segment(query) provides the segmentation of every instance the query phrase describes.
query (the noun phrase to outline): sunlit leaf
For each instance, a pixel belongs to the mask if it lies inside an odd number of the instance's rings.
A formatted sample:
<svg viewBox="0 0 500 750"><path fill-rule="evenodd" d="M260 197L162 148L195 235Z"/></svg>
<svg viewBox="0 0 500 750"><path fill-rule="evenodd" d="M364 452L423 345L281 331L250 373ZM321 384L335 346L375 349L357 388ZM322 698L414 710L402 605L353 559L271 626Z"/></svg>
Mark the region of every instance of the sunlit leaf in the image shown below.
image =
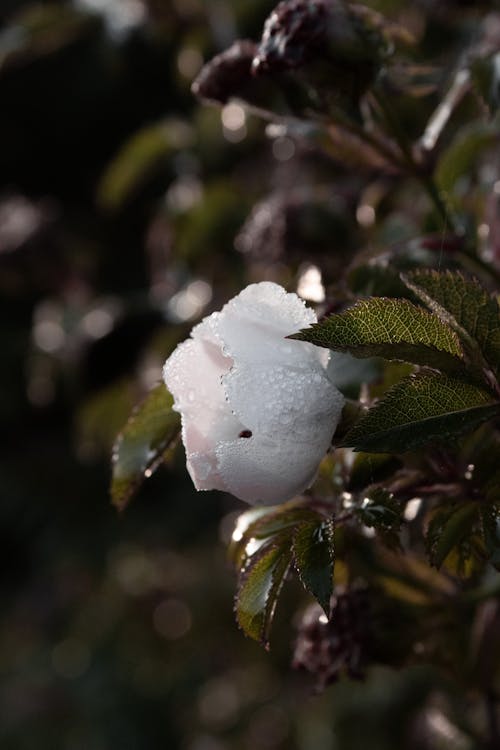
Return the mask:
<svg viewBox="0 0 500 750"><path fill-rule="evenodd" d="M468 348L478 346L485 360L495 372L500 372L500 310L496 298L491 295L474 279L468 279L458 272L450 272L440 273L422 270L408 274L405 280L408 285L432 311L444 318L466 341Z"/></svg>
<svg viewBox="0 0 500 750"><path fill-rule="evenodd" d="M462 365L462 351L458 337L449 325L434 315L406 300L374 297L359 302L353 307L340 314L333 315L318 323L289 337L305 341L316 345L336 350L347 351L360 358L378 356L388 359L405 361L453 372L461 371Z"/></svg>
<svg viewBox="0 0 500 750"><path fill-rule="evenodd" d="M288 542L277 540L261 547L250 559L240 578L235 603L237 622L246 635L260 642L267 648L269 644L269 634L278 598L286 576L291 564L292 553Z"/></svg>
<svg viewBox="0 0 500 750"><path fill-rule="evenodd" d="M137 408L116 440L113 451L111 495L113 504L121 510L125 507L145 478L146 473L151 474L161 462L162 456L180 431L180 416L172 410L173 399L163 382L150 391L147 397Z"/></svg>
<svg viewBox="0 0 500 750"><path fill-rule="evenodd" d="M247 556L246 549L249 544L251 549L254 540L266 540L279 534L283 539L283 533L288 529L290 536L294 528L299 522L315 520L321 517L315 512L292 501L276 506L257 507L245 512L239 517L235 528L229 550L229 554L236 567L240 568L245 562Z"/></svg>
<svg viewBox="0 0 500 750"><path fill-rule="evenodd" d="M437 440L441 441L461 435L500 413L500 404L486 391L470 384L440 374L423 371L400 382L389 391L386 396L364 415L345 437L342 445L369 452L401 453Z"/></svg>
<svg viewBox="0 0 500 750"><path fill-rule="evenodd" d="M295 529L293 536L293 556L294 564L304 588L316 598L328 617L330 613L330 600L333 589L334 552L333 541L333 521L326 519L300 523Z"/></svg>

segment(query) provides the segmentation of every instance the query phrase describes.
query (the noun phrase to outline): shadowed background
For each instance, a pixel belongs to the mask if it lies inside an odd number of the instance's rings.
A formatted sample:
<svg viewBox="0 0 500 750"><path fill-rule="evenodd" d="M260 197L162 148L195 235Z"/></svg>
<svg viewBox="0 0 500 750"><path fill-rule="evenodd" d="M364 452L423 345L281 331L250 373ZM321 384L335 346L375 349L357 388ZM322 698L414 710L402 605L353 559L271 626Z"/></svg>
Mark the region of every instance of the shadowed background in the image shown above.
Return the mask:
<svg viewBox="0 0 500 750"><path fill-rule="evenodd" d="M189 91L202 63L238 38L257 38L272 0L82 0L40 3L4 1L0 10L0 417L0 543L2 595L0 622L0 746L6 750L155 750L166 747L190 750L293 749L390 750L405 747L472 747L441 711L442 687L431 669L415 668L399 673L375 669L366 683L343 681L316 698L311 680L289 668L294 627L289 614L309 601L293 584L281 604L269 654L237 631L232 610L234 575L225 558L225 546L242 503L218 493L195 493L186 473L182 448L173 452L167 466L145 484L138 499L121 515L111 508L108 495L111 444L133 406L160 377L163 360L201 315L218 308L249 281L276 280L318 304L374 221L369 204L360 200L364 177L247 115L237 103L221 109L202 107ZM371 3L417 33L423 60L430 58L447 73L475 22L474 14L462 13L466 3L387 2ZM415 233L415 219L395 211L387 236L392 242ZM432 93L422 109L407 105L409 128L419 133L432 106ZM460 712L460 697L447 685L447 711Z"/></svg>

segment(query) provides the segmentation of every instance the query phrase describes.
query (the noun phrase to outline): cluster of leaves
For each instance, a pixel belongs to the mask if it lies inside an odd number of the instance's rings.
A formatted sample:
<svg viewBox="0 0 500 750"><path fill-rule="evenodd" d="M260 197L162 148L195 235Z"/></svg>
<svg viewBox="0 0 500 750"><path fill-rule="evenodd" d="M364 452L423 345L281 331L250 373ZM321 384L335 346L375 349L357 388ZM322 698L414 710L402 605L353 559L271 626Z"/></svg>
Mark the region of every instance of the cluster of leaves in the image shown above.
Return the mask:
<svg viewBox="0 0 500 750"><path fill-rule="evenodd" d="M339 314L331 316L291 337L363 358L376 356L416 364L419 369L393 387L357 421L344 438L341 445L364 451L396 453L418 448L430 442L451 440L500 414L500 389L498 381L500 374L500 311L496 299L485 291L476 281L468 280L461 274L417 271L403 277L405 284L425 306L416 305L408 300L372 297Z"/></svg>
<svg viewBox="0 0 500 750"><path fill-rule="evenodd" d="M484 25L436 106L418 125L424 133L418 138L391 103L395 92L414 99L436 92L435 75L411 65L399 50L412 45L410 33L363 6L341 2L284 0L266 22L260 42L240 40L207 63L192 87L200 99L223 106L236 98L248 111L278 123L277 132L336 168L355 168L360 184L357 204L370 235L367 247L345 268L341 252L322 256L327 282L327 310L337 311L290 337L354 357L345 421L334 437L334 452L326 458L310 495L288 504L246 512L238 520L229 553L239 576L235 604L237 622L247 635L268 647L271 624L283 586L293 571L334 627L336 596L364 581L378 602L376 630L387 632L386 643L378 642L374 659L387 664L409 663L420 655L457 673L462 643L453 644L448 634L460 620L471 631L477 602L497 600L500 557L499 505L500 315L498 300L498 218L492 218L490 257L486 262L477 229L489 208L476 188L481 164L499 142L495 80L500 43ZM156 467L180 429L164 386L159 386L127 423L115 447L112 491L114 504L123 508L144 477ZM256 267L262 259L290 258L312 238L300 235L313 206L328 214L324 193L307 187L287 197L273 193L255 207L238 237L239 246ZM387 200L399 205L393 186L403 186L401 202L413 230L401 238L389 218L371 231L372 219ZM424 210L404 202L405 190L413 197L417 183L428 200ZM460 104L475 113L461 128L452 123ZM464 681L480 682L471 659L461 673ZM387 646L391 640L400 644L396 654ZM367 360L371 373L359 366L358 360ZM353 245L363 240L349 229Z"/></svg>

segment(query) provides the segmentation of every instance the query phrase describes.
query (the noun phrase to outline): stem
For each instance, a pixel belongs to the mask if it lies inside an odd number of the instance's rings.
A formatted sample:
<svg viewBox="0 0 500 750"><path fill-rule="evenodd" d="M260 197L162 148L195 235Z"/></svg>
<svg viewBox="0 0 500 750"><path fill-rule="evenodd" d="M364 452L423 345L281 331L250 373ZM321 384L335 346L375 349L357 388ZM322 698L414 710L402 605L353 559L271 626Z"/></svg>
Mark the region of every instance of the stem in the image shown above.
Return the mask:
<svg viewBox="0 0 500 750"><path fill-rule="evenodd" d="M456 107L470 88L471 78L468 68L460 68L456 73L452 84L445 96L431 116L419 143L422 149L429 153L435 148L436 144Z"/></svg>

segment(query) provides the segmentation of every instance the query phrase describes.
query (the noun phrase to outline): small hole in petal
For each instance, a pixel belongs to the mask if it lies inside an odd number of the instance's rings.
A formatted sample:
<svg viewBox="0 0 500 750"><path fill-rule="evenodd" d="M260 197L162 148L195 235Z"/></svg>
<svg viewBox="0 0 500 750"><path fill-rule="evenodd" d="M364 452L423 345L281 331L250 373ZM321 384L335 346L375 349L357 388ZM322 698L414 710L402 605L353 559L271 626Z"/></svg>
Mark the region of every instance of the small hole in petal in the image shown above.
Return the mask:
<svg viewBox="0 0 500 750"><path fill-rule="evenodd" d="M239 437L242 438L248 438L252 437L252 431L248 430L244 430L239 433Z"/></svg>

